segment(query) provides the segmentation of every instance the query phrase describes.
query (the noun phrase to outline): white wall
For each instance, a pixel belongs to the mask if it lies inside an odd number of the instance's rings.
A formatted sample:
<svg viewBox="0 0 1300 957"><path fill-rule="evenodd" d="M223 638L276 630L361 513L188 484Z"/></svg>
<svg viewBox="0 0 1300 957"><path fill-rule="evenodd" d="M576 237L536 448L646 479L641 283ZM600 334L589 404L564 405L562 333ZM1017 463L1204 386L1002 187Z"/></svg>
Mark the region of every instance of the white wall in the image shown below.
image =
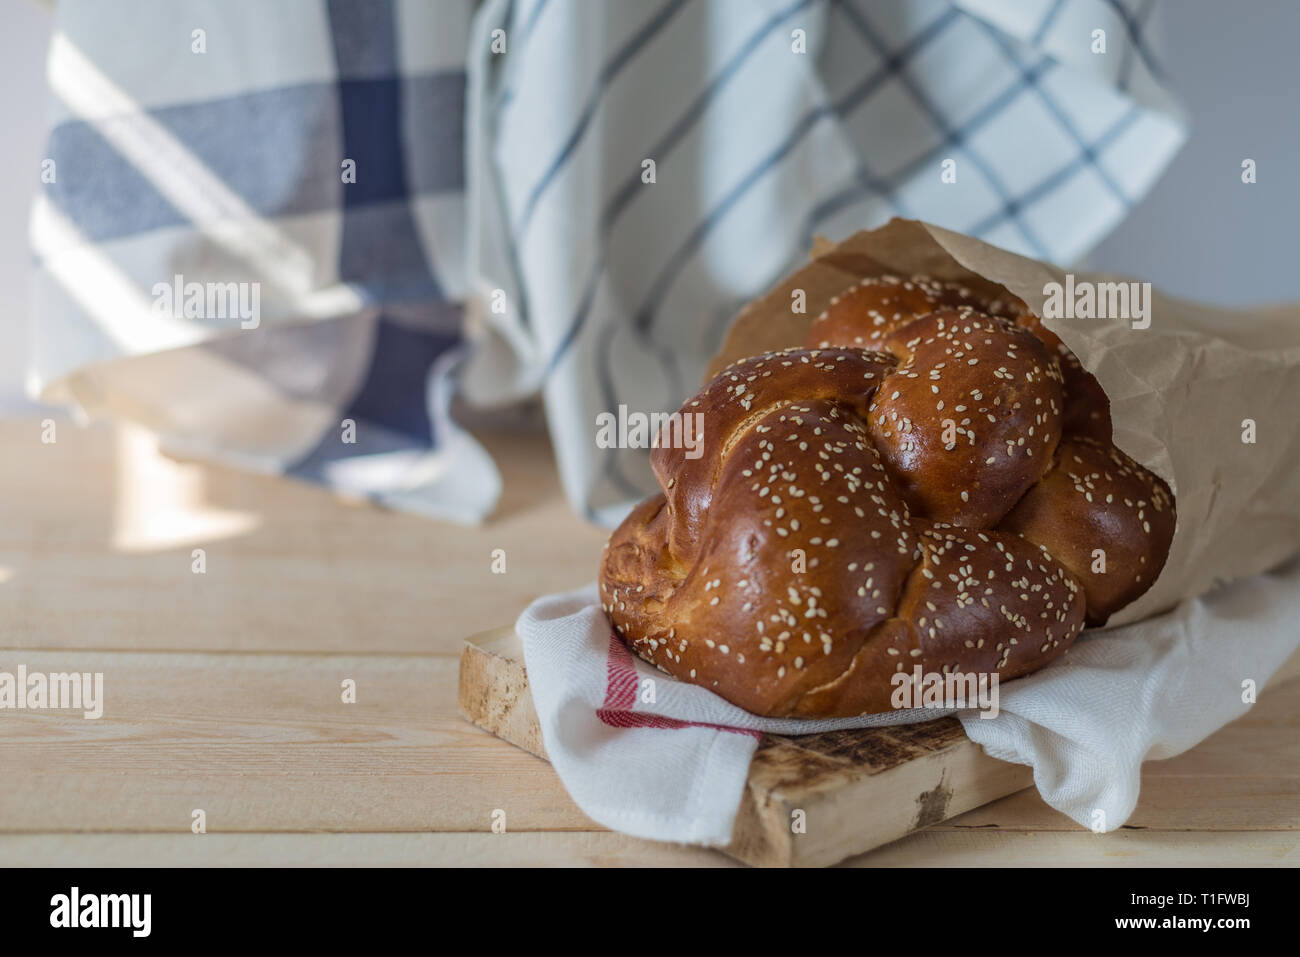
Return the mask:
<svg viewBox="0 0 1300 957"><path fill-rule="evenodd" d="M1189 141L1151 192L1089 257L1089 265L1110 272L1135 274L1178 296L1229 305L1300 299L1300 272L1296 217L1300 212L1300 63L1294 44L1300 33L1300 3L1271 0L1165 0L1157 8L1157 27L1164 53L1159 59L1193 122ZM1242 159L1255 159L1259 178L1254 186L1240 183Z"/></svg>
<svg viewBox="0 0 1300 957"><path fill-rule="evenodd" d="M53 17L49 9L28 0L5 0L1 14L4 26L0 31L0 62L4 80L0 87L0 192L0 414L33 407L27 404L21 387L26 354L30 264L27 231L30 203L40 187L40 161L43 155L46 106L44 63Z"/></svg>

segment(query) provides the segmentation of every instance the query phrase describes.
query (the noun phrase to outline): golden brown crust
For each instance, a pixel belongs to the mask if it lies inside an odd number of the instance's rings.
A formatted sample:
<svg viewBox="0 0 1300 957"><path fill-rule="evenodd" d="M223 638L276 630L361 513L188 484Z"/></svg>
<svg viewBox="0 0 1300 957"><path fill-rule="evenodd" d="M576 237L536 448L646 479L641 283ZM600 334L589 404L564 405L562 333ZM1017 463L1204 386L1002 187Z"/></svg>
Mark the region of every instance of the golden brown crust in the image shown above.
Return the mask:
<svg viewBox="0 0 1300 957"><path fill-rule="evenodd" d="M812 324L807 341L826 347L793 349L744 359L726 369L680 410L704 415L704 452L692 460L684 448L655 448L650 463L664 493L638 505L612 536L599 572L602 604L620 634L640 656L678 678L703 685L756 715L830 717L889 710L893 675L910 671L996 673L1004 680L1031 672L1064 653L1086 622L1097 623L1147 590L1163 565L1174 530L1173 500L1164 483L1113 447L1105 393L1062 344L1016 298L990 303L953 284L885 277L855 285ZM1105 571L1098 571L1094 550L1105 550Z"/></svg>
<svg viewBox="0 0 1300 957"><path fill-rule="evenodd" d="M1062 442L1047 473L1017 504L1000 527L1046 547L1081 584L1087 599L1087 624L1098 625L1142 595L1156 579L1166 559L1174 535L1175 514L1172 496L1164 483L1111 444L1104 444L1080 435Z"/></svg>
<svg viewBox="0 0 1300 957"><path fill-rule="evenodd" d="M882 346L900 362L869 410L870 431L891 473L914 511L940 522L974 528L992 528L1040 476L1061 435L1063 398L1061 370L1046 347L1034 335L1007 321L964 309L943 309L906 323L883 340Z"/></svg>

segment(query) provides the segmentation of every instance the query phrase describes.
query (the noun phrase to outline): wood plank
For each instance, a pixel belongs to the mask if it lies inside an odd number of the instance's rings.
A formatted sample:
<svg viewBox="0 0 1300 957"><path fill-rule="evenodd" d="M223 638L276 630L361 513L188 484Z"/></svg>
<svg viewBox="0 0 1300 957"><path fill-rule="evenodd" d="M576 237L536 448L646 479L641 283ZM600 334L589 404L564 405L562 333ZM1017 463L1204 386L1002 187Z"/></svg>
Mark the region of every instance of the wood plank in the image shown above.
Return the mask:
<svg viewBox="0 0 1300 957"><path fill-rule="evenodd" d="M1138 829L1223 831L1232 830L1300 830L1300 767L1283 759L1275 769L1249 777L1215 774L1200 776L1160 776L1157 761L1144 765L1139 803L1125 826ZM1079 824L1044 803L1035 789L1001 799L941 824L940 828L964 829L993 827L1015 831L1079 830ZM1247 738L1240 743L1254 755L1260 767L1274 760L1265 743Z"/></svg>
<svg viewBox="0 0 1300 957"><path fill-rule="evenodd" d="M25 663L33 671L103 670L107 705L99 722L52 711L0 711L0 831L186 831L191 807L204 806L213 832L273 830L486 831L493 809L505 809L511 830L590 830L595 827L573 803L549 766L464 722L455 707L456 659L306 655L53 653L0 651L0 671ZM1143 828L1295 828L1300 825L1297 693L1299 685L1267 689L1254 711L1186 755L1144 767L1142 799L1131 823ZM1074 830L1075 824L1046 806L1032 790L980 808L939 827L996 827L1005 830ZM338 687L344 676L357 680L357 705L342 706Z"/></svg>
<svg viewBox="0 0 1300 957"><path fill-rule="evenodd" d="M457 654L464 635L497 625L538 596L593 581L606 533L578 518L563 499L546 436L523 433L483 433L479 435L502 469L505 490L498 513L482 527L466 527L350 502L310 483L167 459L148 435L129 426L99 425L86 429L60 421L55 443L43 444L38 420L0 421L0 645L16 648ZM193 574L191 553L196 546L206 550L206 573ZM498 547L506 553L506 574L492 574L492 554Z"/></svg>
<svg viewBox="0 0 1300 957"><path fill-rule="evenodd" d="M340 830L377 831L487 831L494 809L505 809L510 830L592 829L594 825L576 808L549 766L465 723L455 709L456 660L448 658L172 654L0 651L0 670L13 671L20 662L31 671L103 671L105 716L89 721L72 712L0 710L0 831L189 831L192 809L205 809L209 832ZM341 703L341 682L348 677L357 682L357 704Z"/></svg>
<svg viewBox="0 0 1300 957"><path fill-rule="evenodd" d="M278 866L462 866L737 867L732 859L705 849L658 843L604 831L580 833L260 834L0 834L0 867L70 866L217 867ZM1228 865L1259 867L1300 865L1300 839L1295 832L1182 832L1122 831L1102 836L1086 833L951 831L928 829L844 862L846 867L1212 867Z"/></svg>
<svg viewBox="0 0 1300 957"><path fill-rule="evenodd" d="M562 497L544 436L481 435L503 469L507 488L498 517L481 528L466 528L346 502L313 485L169 459L130 427L59 425L57 444L42 444L39 421L0 422L0 647L0 669L102 670L106 677L107 713L99 723L62 713L0 712L0 863L154 863L729 864L728 858L706 850L651 843L601 831L574 806L550 766L465 722L455 710L456 658L465 635L507 620L535 596L592 580L605 535L575 518ZM1083 832L1027 790L959 815L850 861L856 865L1294 863L1299 810L1300 685L1279 696L1272 685L1249 715L1180 758L1147 764L1133 830L1100 837ZM190 835L190 810L207 809L209 835ZM356 706L338 700L343 676L359 682ZM207 549L207 575L190 573L192 547ZM491 574L491 552L499 546L507 552L507 575ZM507 811L508 834L488 834L497 807ZM836 746L800 759L835 764ZM839 811L813 804L814 820Z"/></svg>
<svg viewBox="0 0 1300 957"><path fill-rule="evenodd" d="M1100 836L1080 829L1067 833L929 829L846 862L849 867L1210 867L1239 866L1243 867L1300 866L1300 836L1295 832L1206 832L1121 830Z"/></svg>
<svg viewBox="0 0 1300 957"><path fill-rule="evenodd" d="M0 867L66 866L227 867L283 866L287 867L420 866L492 867L574 866L726 867L739 865L710 850L641 840L606 831L579 833L507 833L370 834L210 834L206 835L116 834L46 834L0 835Z"/></svg>
<svg viewBox="0 0 1300 957"><path fill-rule="evenodd" d="M1078 824L1045 804L1033 789L1030 769L989 759L952 721L911 727L796 737L767 736L756 754L728 853L750 863L824 865L867 849L929 826L962 831L979 828L1078 831ZM1181 757L1145 766L1141 802L1127 825L1133 829L1300 829L1300 654L1296 654L1279 670L1252 711ZM514 630L499 629L467 640L462 659L459 691L461 712L481 727L540 756L545 756ZM797 807L807 814L808 832L795 838L789 831L790 813Z"/></svg>
<svg viewBox="0 0 1300 957"><path fill-rule="evenodd" d="M105 673L106 716L98 722L54 712L0 711L0 832L118 832L128 847L151 832L189 841L190 810L202 806L208 813L209 839L247 833L253 843L241 844L256 862L256 838L266 831L404 832L402 840L423 834L471 832L489 838L492 810L505 809L510 835L554 831L559 844L521 845L519 861L582 863L599 854L578 837L599 831L572 803L550 766L463 721L452 703L457 664L451 658L173 654L0 652L0 669L11 670L20 661L36 671L101 670ZM1295 687L1268 688L1254 711L1201 745L1217 754L1241 752L1228 774L1193 753L1145 767L1142 800L1131 824L1148 834L1180 829L1268 834L1300 827L1296 784L1300 771L1292 743L1298 734ZM921 831L978 832L979 844L936 844L907 854L937 863L948 846L965 862L1017 862L999 843L1032 832L1044 860L1070 860L1076 849L1090 861L1092 844L1049 844L1050 836L1094 838L1042 803L1031 789ZM629 843L627 864L689 861L708 851ZM1252 844L1215 844L1228 855L1213 862L1256 861ZM434 860L473 864L454 843L430 845ZM1136 844L1137 862L1153 863L1175 853L1160 844ZM337 692L343 676L358 681L358 704L343 706ZM146 840L122 859L144 863L154 845ZM74 844L86 836L93 850L102 836L68 833Z"/></svg>
<svg viewBox="0 0 1300 957"><path fill-rule="evenodd" d="M920 725L791 737L766 735L755 755L727 854L760 866L826 866L1033 784L1029 768L996 761L967 739L955 718ZM459 702L462 712L476 724L533 753L543 756L540 730L530 696L519 640L512 629L499 629L467 640L461 659ZM794 812L804 812L806 833L791 833Z"/></svg>

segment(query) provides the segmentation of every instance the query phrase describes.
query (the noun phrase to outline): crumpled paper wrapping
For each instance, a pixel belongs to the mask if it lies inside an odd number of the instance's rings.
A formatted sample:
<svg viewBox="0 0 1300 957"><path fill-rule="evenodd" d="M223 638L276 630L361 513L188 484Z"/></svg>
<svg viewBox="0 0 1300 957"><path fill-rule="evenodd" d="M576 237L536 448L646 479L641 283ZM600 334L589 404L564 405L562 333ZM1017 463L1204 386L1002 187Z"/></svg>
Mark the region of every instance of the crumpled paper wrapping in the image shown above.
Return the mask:
<svg viewBox="0 0 1300 957"><path fill-rule="evenodd" d="M1150 326L1136 329L1128 318L1043 319L1099 380L1110 399L1116 445L1169 483L1176 497L1177 526L1169 558L1155 585L1141 598L1110 618L1108 627L1137 621L1213 588L1216 584L1269 570L1300 549L1300 305L1243 310L1210 308L1163 296L1153 290L1149 303ZM994 294L1003 286L1042 316L1046 283L1065 283L1065 271L923 222L896 219L877 229L860 232L837 244L818 242L810 263L744 309L733 322L708 371L708 379L736 359L801 343L811 322L834 297L863 277L888 274L956 280ZM1075 282L1129 281L1118 277L1074 272ZM1242 441L1247 418L1255 423L1255 443ZM792 310L797 289L805 292L804 310Z"/></svg>

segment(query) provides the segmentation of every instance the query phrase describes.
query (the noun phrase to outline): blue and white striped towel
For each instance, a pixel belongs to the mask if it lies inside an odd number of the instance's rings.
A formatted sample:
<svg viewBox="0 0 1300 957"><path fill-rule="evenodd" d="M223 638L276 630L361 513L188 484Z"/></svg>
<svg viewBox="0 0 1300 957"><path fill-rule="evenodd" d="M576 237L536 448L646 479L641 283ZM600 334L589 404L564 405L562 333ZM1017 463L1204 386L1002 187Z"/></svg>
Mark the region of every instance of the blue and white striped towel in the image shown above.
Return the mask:
<svg viewBox="0 0 1300 957"><path fill-rule="evenodd" d="M731 315L804 257L815 233L835 239L898 215L925 219L1029 255L1069 263L1100 239L1147 189L1181 144L1184 126L1142 38L1151 0L1041 0L1010 5L984 0L660 0L636 4L561 0L413 0L140 0L128 3L63 0L50 56L52 173L32 218L37 268L32 390L44 398L133 419L158 431L171 449L320 481L392 506L473 522L491 512L501 483L489 458L449 414L454 390L476 405L500 408L541 393L569 499L588 516L610 523L652 488L643 451L596 448L594 421L600 411L673 409L695 386ZM178 276L183 284L246 284L260 294L257 324L158 306Z"/></svg>

